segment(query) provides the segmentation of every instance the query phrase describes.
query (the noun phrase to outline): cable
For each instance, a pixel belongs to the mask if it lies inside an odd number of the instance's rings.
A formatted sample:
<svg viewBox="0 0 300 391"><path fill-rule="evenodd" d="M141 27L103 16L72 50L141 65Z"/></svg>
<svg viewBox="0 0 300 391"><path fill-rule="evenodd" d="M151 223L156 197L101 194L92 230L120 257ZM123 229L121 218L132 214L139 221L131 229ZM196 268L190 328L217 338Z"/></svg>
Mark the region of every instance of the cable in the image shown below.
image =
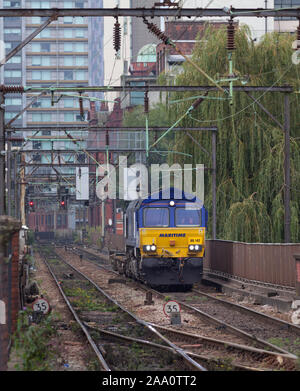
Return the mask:
<svg viewBox="0 0 300 391"><path fill-rule="evenodd" d="M212 120L199 120L193 117L189 114L190 118L200 123L209 122L216 122L221 121L234 117L238 115L244 111L248 108L256 104L253 101L252 103L246 106L242 109L234 114L231 115L223 118L220 118ZM262 93L260 97L256 98L256 101L260 100L275 84L277 84L290 69L294 64L292 63L280 77L269 87Z"/></svg>

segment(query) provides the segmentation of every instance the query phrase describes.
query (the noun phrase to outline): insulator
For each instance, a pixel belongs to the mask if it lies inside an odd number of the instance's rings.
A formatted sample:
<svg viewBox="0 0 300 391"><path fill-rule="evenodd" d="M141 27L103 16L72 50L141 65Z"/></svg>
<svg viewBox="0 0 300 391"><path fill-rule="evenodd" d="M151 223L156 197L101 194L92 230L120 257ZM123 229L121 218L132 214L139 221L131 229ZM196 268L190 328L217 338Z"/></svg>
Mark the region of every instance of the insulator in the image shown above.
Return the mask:
<svg viewBox="0 0 300 391"><path fill-rule="evenodd" d="M143 21L147 26L148 30L158 37L161 41L162 41L167 45L168 45L170 41L169 37L168 37L153 23L149 23L144 17Z"/></svg>
<svg viewBox="0 0 300 391"><path fill-rule="evenodd" d="M81 98L79 98L79 102L80 112L81 117L85 116L84 115L83 103L83 99Z"/></svg>
<svg viewBox="0 0 300 391"><path fill-rule="evenodd" d="M24 91L24 87L22 86L12 86L0 85L0 92L7 93L23 93Z"/></svg>
<svg viewBox="0 0 300 391"><path fill-rule="evenodd" d="M145 93L144 100L144 112L147 113L149 112L149 101L148 94Z"/></svg>
<svg viewBox="0 0 300 391"><path fill-rule="evenodd" d="M115 51L118 52L120 50L121 44L121 29L120 24L117 19L114 25L114 32L113 43Z"/></svg>
<svg viewBox="0 0 300 391"><path fill-rule="evenodd" d="M227 49L228 51L232 51L235 50L235 35L234 37L235 32L235 28L231 21L228 25L227 28Z"/></svg>

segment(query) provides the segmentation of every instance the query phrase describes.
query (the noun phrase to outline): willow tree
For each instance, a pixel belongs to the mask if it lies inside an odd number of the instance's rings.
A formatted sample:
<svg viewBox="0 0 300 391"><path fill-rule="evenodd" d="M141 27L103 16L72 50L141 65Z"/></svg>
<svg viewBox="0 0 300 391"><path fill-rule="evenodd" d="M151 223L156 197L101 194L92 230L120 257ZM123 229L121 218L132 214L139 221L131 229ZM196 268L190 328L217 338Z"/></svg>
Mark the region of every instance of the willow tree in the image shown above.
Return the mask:
<svg viewBox="0 0 300 391"><path fill-rule="evenodd" d="M284 132L245 92L234 92L233 104L230 105L226 95L219 92L209 92L208 96L196 110L184 118L180 126L203 126L214 125L218 126L217 147L217 237L242 241L259 242L284 241ZM257 43L252 40L247 27L241 27L236 32L236 49L234 55L234 74L240 78L234 85L243 85L242 80L251 86L270 86L290 84L298 91L300 86L299 73L299 66L293 64L291 58L293 53L292 42L295 38L287 34L272 33L265 35L261 41ZM195 45L192 60L216 80L226 77L229 72L226 44L226 31L222 29L215 30L208 26L204 37ZM296 243L300 238L299 224L300 196L300 153L299 134L300 116L299 95L293 92L290 96L291 106L291 240ZM173 133L174 150L193 155L192 159L179 155L170 154L169 161L183 163L204 163L207 167L211 167L210 156L186 135ZM278 92L256 91L251 94L283 124L284 120L284 94ZM185 63L181 74L176 77L175 83L179 85L213 85L189 63ZM178 119L192 103L190 91L183 95L178 93L173 95L173 100L181 102L169 104L169 108ZM194 132L193 136L205 150L211 151L211 135L207 132ZM205 202L211 217L211 176L209 171L206 175Z"/></svg>

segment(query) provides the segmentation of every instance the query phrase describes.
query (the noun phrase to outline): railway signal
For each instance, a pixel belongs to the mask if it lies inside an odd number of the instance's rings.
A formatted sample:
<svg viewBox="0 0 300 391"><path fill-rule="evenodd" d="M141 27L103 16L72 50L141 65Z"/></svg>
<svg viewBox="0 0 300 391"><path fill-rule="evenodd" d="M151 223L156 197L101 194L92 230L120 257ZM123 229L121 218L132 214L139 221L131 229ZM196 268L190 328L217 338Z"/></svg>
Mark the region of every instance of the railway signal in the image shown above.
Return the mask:
<svg viewBox="0 0 300 391"><path fill-rule="evenodd" d="M29 210L30 212L34 212L35 210L35 208L34 201L30 200L29 203Z"/></svg>
<svg viewBox="0 0 300 391"><path fill-rule="evenodd" d="M60 209L66 210L67 209L67 205L66 198L65 196L62 196L60 200Z"/></svg>

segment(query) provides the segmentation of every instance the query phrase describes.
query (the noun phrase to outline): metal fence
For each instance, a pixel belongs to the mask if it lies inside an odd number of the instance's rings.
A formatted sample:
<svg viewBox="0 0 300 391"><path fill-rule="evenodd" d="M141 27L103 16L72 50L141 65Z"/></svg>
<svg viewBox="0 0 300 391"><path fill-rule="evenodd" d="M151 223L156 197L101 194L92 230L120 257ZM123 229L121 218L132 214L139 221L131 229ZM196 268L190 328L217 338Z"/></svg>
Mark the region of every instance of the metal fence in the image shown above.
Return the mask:
<svg viewBox="0 0 300 391"><path fill-rule="evenodd" d="M295 287L296 283L296 277L295 260L294 255L300 253L300 243L296 244L280 244L258 243L247 243L218 240L206 240L206 251L204 267L213 271L217 271L252 280L281 285L286 286Z"/></svg>

